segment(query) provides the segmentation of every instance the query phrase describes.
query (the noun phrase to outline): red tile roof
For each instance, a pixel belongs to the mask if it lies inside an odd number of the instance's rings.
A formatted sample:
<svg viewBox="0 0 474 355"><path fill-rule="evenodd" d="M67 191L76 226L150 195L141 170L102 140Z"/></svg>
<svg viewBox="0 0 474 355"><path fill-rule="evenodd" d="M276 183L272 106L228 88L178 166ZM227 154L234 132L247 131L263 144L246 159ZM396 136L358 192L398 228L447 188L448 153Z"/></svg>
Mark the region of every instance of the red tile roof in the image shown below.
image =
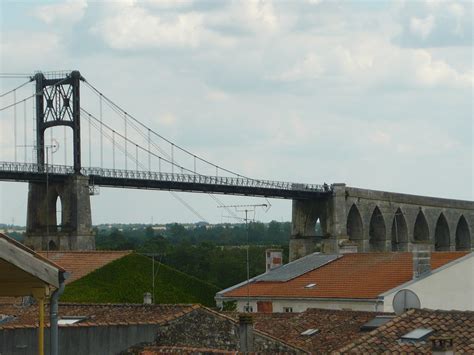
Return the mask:
<svg viewBox="0 0 474 355"><path fill-rule="evenodd" d="M136 352L137 355L157 355L176 354L180 354L182 355L187 354L198 355L202 354L225 355L236 355L241 353L237 351L223 350L219 349L201 348L190 347L178 346L145 346Z"/></svg>
<svg viewBox="0 0 474 355"><path fill-rule="evenodd" d="M380 294L411 280L413 275L412 258L412 253L407 252L399 253L390 253L360 253L346 254L339 258L320 267L285 282L265 281L257 281L250 284L248 293L252 297L315 298L375 299ZM467 254L467 252L432 252L431 257L431 265L433 270ZM225 297L247 297L247 286L245 285L222 294ZM311 283L317 284L312 288L304 288Z"/></svg>
<svg viewBox="0 0 474 355"><path fill-rule="evenodd" d="M262 331L293 346L306 350L312 353L328 353L358 338L367 333L359 331L361 326L382 313L357 311L343 311L337 310L315 309L309 308L305 312L297 313L252 313L255 329ZM301 333L311 328L318 329L317 333L311 336L301 335Z"/></svg>
<svg viewBox="0 0 474 355"><path fill-rule="evenodd" d="M433 310L423 309L419 310L413 309L387 323L365 336L358 339L352 343L339 349L339 353L346 354L391 354L395 353L414 354L431 354L431 339L442 337L452 338L454 343L455 353L474 354L474 312L470 311L453 311ZM427 328L435 330L427 339L421 341L411 342L400 341L400 337L417 328Z"/></svg>
<svg viewBox="0 0 474 355"><path fill-rule="evenodd" d="M125 304L90 304L68 303L60 303L59 308L59 318L70 316L83 316L88 318L83 321L69 325L66 327L85 326L120 325L135 324L161 324L179 317L200 307L199 305L161 305ZM37 305L27 306L0 304L0 314L6 315L15 317L14 319L0 325L0 329L11 328L29 328L38 326L38 309ZM49 306L45 306L45 314L49 314ZM45 317L46 326L49 326L49 317Z"/></svg>
<svg viewBox="0 0 474 355"><path fill-rule="evenodd" d="M111 262L121 258L131 253L131 251L49 251L51 252L42 251L37 253L62 267L71 274L69 276L66 280L66 284L70 283L106 265Z"/></svg>

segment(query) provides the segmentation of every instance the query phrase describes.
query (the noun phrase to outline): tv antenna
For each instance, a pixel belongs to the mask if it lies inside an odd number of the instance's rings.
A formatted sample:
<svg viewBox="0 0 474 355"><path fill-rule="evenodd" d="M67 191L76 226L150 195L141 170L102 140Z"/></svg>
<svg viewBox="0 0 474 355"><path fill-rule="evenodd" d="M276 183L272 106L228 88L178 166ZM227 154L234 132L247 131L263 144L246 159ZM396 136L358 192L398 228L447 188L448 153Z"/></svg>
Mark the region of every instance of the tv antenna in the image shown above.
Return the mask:
<svg viewBox="0 0 474 355"><path fill-rule="evenodd" d="M253 212L254 216L253 221L255 218L255 213L257 208L264 208L266 213L271 207L271 205L267 200L268 204L259 204L237 205L221 205L216 207L220 208L224 208L229 211L230 208L234 208L235 212L244 213L245 217L244 217L246 229L246 260L247 282L246 286L247 292L247 302L245 312L250 312L250 299L249 282L250 278L249 265L249 237L248 220L249 212ZM236 216L233 218L242 219Z"/></svg>

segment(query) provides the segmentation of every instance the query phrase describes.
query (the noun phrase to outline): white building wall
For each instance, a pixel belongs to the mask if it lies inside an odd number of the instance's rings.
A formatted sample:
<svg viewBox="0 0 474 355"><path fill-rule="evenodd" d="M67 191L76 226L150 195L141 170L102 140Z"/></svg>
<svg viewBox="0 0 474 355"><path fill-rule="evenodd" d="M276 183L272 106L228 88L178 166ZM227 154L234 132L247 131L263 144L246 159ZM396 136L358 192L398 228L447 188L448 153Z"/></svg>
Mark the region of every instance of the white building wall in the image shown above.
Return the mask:
<svg viewBox="0 0 474 355"><path fill-rule="evenodd" d="M291 307L293 312L297 313L302 312L309 308L318 308L336 310L345 310L368 311L377 311L376 306L376 301L358 300L316 300L318 299L311 300L303 299L305 300L291 299L268 299L259 301L272 301L273 311L274 313L285 312L284 307ZM237 303L237 311L244 312L244 308L247 304L247 300L239 300ZM253 310L253 312L257 312L257 300L251 299L250 303L249 303ZM378 311L381 311L382 304L379 304Z"/></svg>
<svg viewBox="0 0 474 355"><path fill-rule="evenodd" d="M474 254L472 253L467 256L438 269L428 276L402 286L384 294L384 311L389 312L393 312L392 302L395 295L400 289L408 289L416 293L420 300L421 308L437 309L444 310L467 310L474 311Z"/></svg>

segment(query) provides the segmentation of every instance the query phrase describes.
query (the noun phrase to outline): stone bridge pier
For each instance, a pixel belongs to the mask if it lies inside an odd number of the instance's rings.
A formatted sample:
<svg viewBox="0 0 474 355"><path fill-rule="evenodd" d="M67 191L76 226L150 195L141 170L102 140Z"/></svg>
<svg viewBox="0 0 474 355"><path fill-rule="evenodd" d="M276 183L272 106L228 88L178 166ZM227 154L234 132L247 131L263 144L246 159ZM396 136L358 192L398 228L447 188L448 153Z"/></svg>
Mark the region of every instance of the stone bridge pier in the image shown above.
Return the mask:
<svg viewBox="0 0 474 355"><path fill-rule="evenodd" d="M428 197L348 187L344 184L334 184L332 195L314 200L293 200L292 213L292 229L290 239L290 260L294 260L317 250L327 253L336 253L352 251L364 252L379 251L409 251L415 243L429 243L434 251L474 250L474 202L468 201ZM319 219L323 233L322 240L316 236L316 224Z"/></svg>
<svg viewBox="0 0 474 355"><path fill-rule="evenodd" d="M95 240L92 230L91 212L88 177L77 175L70 175L63 181L50 181L47 188L45 182L29 182L27 218L25 245L36 250L95 250ZM57 199L61 201L60 221L57 215Z"/></svg>

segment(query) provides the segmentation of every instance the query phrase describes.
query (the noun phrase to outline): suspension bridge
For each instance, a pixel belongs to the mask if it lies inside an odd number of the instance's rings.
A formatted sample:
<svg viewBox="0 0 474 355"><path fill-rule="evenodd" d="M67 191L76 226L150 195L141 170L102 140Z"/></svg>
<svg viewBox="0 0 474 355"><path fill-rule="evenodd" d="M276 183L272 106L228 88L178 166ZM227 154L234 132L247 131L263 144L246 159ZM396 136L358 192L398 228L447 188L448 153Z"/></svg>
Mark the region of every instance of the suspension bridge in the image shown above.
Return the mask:
<svg viewBox="0 0 474 355"><path fill-rule="evenodd" d="M37 73L19 86L2 94L2 98L9 95L13 98L11 103L2 107L1 111L11 111L2 118L12 120L14 155L13 161L0 161L0 180L7 180L31 182L45 182L47 177L52 181L63 181L65 177L76 173L89 177L90 186L123 187L257 196L292 199L297 198L311 198L329 193L329 186L264 180L246 177L209 161L185 149L166 138L131 115L91 84L77 72L56 72L54 73ZM49 144L45 142L45 130L58 126L71 127L73 136L73 164L67 165L68 159L67 134L64 130L63 144L58 144L58 137L52 135ZM80 106L79 83L82 83L97 97L99 113L92 113ZM31 101L33 105L34 117L34 141L27 141L27 117L26 103ZM89 165L93 160L92 155L98 155L99 166L82 166L82 157L81 142L87 142ZM52 161L54 148L62 147L65 153L64 165L55 165ZM115 115L115 122L120 119L122 127L115 127L104 118L104 105L108 106ZM34 81L36 92L18 100L18 91ZM19 144L19 121L18 106L23 106L23 144ZM27 152L29 147L35 152L29 162ZM19 159L18 150L24 151L23 160ZM96 130L99 140L95 139L92 130ZM176 159L177 152L181 154L181 160ZM84 122L87 126L84 135L84 128Z"/></svg>
<svg viewBox="0 0 474 355"><path fill-rule="evenodd" d="M95 249L89 196L97 194L99 187L113 187L167 190L200 218L199 213L173 192L180 191L207 193L221 207L227 207L214 195L223 194L292 199L292 229L290 239L290 260L314 252L316 245L315 224L319 219L324 235L322 249L326 252L339 252L345 240L359 251L403 251L412 248L413 243L428 243L436 250L474 250L474 202L352 188L342 184L312 184L265 180L242 175L188 150L163 135L124 109L76 71L27 74L0 74L1 79L11 78L24 81L0 95L0 126L3 134L0 161L0 181L19 181L29 183L25 244L35 249ZM56 202L59 198L61 202L61 222L57 219Z"/></svg>

